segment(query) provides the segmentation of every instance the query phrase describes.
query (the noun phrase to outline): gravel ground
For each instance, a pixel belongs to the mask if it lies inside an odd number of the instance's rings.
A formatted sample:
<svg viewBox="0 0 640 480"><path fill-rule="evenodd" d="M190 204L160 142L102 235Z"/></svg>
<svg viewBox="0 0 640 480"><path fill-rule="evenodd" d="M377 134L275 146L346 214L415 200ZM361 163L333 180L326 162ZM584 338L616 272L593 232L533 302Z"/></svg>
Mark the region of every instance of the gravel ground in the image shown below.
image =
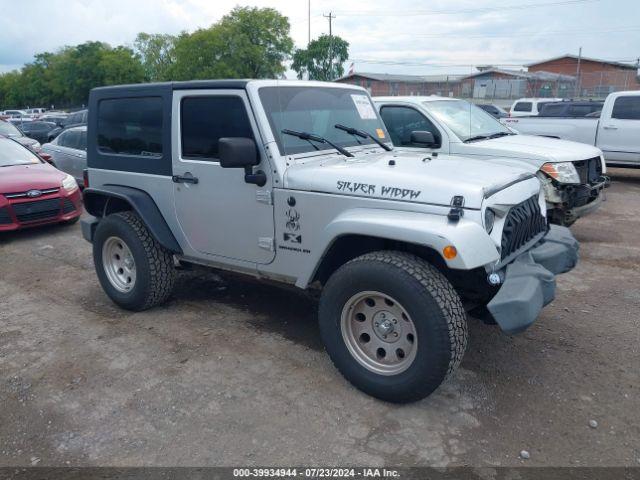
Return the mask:
<svg viewBox="0 0 640 480"><path fill-rule="evenodd" d="M216 465L322 465L623 466L640 465L640 319L640 170L612 170L614 184L602 209L572 228L581 245L581 262L575 270L558 278L557 298L527 332L514 338L470 318L470 346L459 372L427 400L405 406L389 405L357 392L335 370L320 345L313 301L287 291L198 271L183 273L173 298L167 306L135 315L118 309L104 296L93 271L90 246L81 239L79 227L52 227L0 236L0 466L31 465L193 466ZM519 456L523 449L530 454L526 461Z"/></svg>

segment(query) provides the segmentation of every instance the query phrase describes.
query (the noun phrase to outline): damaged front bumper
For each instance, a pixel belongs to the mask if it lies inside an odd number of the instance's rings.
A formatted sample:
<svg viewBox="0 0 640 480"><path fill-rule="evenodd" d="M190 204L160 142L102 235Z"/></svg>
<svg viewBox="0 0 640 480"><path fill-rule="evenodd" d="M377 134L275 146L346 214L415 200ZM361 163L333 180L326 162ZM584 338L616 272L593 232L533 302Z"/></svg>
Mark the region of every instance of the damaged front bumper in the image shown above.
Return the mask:
<svg viewBox="0 0 640 480"><path fill-rule="evenodd" d="M535 321L543 307L554 299L556 286L555 275L570 271L577 263L579 245L567 227L552 225L546 236L534 247L518 256L514 261L507 265L504 271L504 280L496 295L487 305L487 309L495 321L504 332L511 334L522 332Z"/></svg>
<svg viewBox="0 0 640 480"><path fill-rule="evenodd" d="M592 182L579 185L563 184L554 184L555 196L559 199L558 203L552 202L549 206L549 213L553 222L556 223L569 225L578 219L594 211L599 208L604 199L604 189L610 187L610 179L606 176L600 176L597 181Z"/></svg>

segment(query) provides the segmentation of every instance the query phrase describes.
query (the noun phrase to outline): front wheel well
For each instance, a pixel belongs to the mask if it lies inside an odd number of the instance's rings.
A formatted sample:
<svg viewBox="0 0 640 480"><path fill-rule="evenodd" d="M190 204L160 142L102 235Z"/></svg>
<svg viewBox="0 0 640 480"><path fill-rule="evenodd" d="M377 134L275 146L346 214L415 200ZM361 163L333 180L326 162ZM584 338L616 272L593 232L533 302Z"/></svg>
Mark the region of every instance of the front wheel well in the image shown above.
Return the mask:
<svg viewBox="0 0 640 480"><path fill-rule="evenodd" d="M325 254L310 283L319 282L323 287L333 273L346 263L360 256L376 251L388 250L404 252L413 254L421 258L430 264L443 274L469 307L485 304L497 293L497 287L490 286L487 281L487 274L483 266L470 270L459 270L450 268L437 250L428 246L364 235L353 234L339 237L334 241Z"/></svg>
<svg viewBox="0 0 640 480"><path fill-rule="evenodd" d="M391 250L411 253L420 257L444 273L449 269L444 260L436 250L430 247L401 241L363 235L351 234L338 237L331 245L323 257L312 279L312 283L317 281L324 285L332 274L344 264L362 255L376 251L385 250Z"/></svg>

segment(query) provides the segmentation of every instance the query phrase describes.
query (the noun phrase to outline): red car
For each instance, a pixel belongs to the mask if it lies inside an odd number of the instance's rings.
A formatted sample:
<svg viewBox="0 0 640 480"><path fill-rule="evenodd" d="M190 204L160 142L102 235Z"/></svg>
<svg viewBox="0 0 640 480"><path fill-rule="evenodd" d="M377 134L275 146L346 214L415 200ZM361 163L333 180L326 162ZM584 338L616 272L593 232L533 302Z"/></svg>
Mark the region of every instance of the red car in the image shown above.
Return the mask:
<svg viewBox="0 0 640 480"><path fill-rule="evenodd" d="M12 139L0 136L0 232L53 223L75 223L81 215L81 194L76 181L73 177L58 170Z"/></svg>

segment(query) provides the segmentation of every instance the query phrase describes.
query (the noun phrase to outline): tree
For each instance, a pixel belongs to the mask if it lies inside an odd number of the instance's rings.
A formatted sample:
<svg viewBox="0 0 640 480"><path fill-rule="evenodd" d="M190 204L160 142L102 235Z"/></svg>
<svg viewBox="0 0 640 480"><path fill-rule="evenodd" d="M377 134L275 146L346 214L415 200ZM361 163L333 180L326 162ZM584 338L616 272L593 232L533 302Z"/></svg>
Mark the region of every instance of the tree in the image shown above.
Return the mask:
<svg viewBox="0 0 640 480"><path fill-rule="evenodd" d="M55 105L59 107L79 106L87 103L89 92L92 88L103 85L140 82L144 80L144 70L140 60L131 49L124 47L113 48L108 44L100 42L87 42L81 45L65 47L55 53L42 53L36 55L33 62L27 64L19 71L10 72L0 76L0 108L17 108L29 106L46 106Z"/></svg>
<svg viewBox="0 0 640 480"><path fill-rule="evenodd" d="M144 68L141 62L130 48L120 46L115 48L105 50L102 54L99 66L101 73L101 85L111 85L137 83L142 83L145 79L145 73Z"/></svg>
<svg viewBox="0 0 640 480"><path fill-rule="evenodd" d="M217 23L206 29L199 29L191 34L184 32L175 40L175 62L170 71L171 78L177 80L216 78L275 78L282 75L285 71L284 61L289 58L293 47L293 42L289 35L290 26L287 18L270 8L237 7Z"/></svg>
<svg viewBox="0 0 640 480"><path fill-rule="evenodd" d="M349 57L348 51L349 43L338 36L323 35L316 39L310 42L307 49L297 49L293 55L292 69L297 72L298 79L302 79L308 74L310 80L332 81L340 77L344 74L343 64Z"/></svg>
<svg viewBox="0 0 640 480"><path fill-rule="evenodd" d="M134 43L134 49L141 59L144 70L146 80L151 81L165 81L170 79L170 72L176 60L175 47L177 37L167 34L148 34L143 32L138 34Z"/></svg>

